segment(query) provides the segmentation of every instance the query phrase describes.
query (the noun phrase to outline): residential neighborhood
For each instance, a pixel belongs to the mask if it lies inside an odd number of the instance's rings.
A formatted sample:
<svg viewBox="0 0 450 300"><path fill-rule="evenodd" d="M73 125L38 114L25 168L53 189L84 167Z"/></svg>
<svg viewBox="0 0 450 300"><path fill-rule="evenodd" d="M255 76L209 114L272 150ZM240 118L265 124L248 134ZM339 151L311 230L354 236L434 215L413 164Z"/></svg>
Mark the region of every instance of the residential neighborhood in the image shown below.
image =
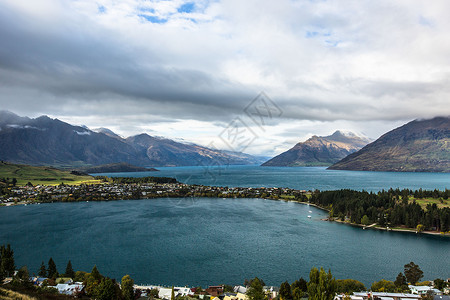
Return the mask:
<svg viewBox="0 0 450 300"><path fill-rule="evenodd" d="M8 188L8 192L0 196L0 202L7 206L17 204L27 204L51 202L96 201L103 201L125 199L145 199L169 197L206 197L229 198L262 198L275 199L298 200L306 200L307 191L286 188L268 187L257 188L245 187L221 187L197 185L192 185L181 183L156 183L152 182L136 183L117 183L105 182L98 184L67 185L63 183L55 186L43 185L35 185L16 186Z"/></svg>

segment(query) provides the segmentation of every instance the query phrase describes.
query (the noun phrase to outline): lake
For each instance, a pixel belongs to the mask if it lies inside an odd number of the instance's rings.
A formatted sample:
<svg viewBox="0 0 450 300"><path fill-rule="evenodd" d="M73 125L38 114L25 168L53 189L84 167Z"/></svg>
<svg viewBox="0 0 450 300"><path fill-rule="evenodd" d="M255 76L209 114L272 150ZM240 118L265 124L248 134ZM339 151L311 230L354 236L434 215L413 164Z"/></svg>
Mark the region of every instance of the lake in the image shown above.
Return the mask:
<svg viewBox="0 0 450 300"><path fill-rule="evenodd" d="M369 287L373 281L383 279L394 280L405 264L413 261L424 270L424 279L448 278L450 267L450 238L369 230L319 220L327 215L319 209L297 203L259 199L165 198L151 200L134 200L103 202L57 203L0 208L0 244L11 243L13 247L17 266L27 265L31 273L36 273L42 260L47 263L50 257L54 259L60 272L64 272L67 261L71 260L75 270L90 271L95 263L102 274L118 279L127 273L138 283L174 285L205 286L212 284L242 284L245 278L261 277L267 284L278 285L287 279L290 283L302 276L306 279L312 266L330 268L335 277L358 279Z"/></svg>
<svg viewBox="0 0 450 300"><path fill-rule="evenodd" d="M379 191L383 189L396 188L443 190L450 187L450 173L390 172L349 171L337 170L328 170L324 167L272 167L250 166L224 166L165 167L159 168L159 172L108 173L98 174L99 175L131 177L156 176L173 177L182 182L192 184L238 187L286 187L303 190L324 190L347 189L374 191Z"/></svg>

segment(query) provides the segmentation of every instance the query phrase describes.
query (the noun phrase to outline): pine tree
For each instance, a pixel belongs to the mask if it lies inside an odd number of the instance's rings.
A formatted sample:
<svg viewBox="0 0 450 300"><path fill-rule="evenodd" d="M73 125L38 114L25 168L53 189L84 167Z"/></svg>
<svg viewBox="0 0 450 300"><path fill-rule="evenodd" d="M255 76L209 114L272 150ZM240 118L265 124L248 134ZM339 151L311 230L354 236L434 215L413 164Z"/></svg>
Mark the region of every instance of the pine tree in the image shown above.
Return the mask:
<svg viewBox="0 0 450 300"><path fill-rule="evenodd" d="M247 292L247 295L250 300L263 300L264 298L263 285L263 281L256 277L254 279L250 281L250 286Z"/></svg>
<svg viewBox="0 0 450 300"><path fill-rule="evenodd" d="M4 275L8 277L12 276L14 274L15 268L14 256L14 252L11 248L9 243L6 247L3 244L0 248L1 256L0 270L3 270Z"/></svg>
<svg viewBox="0 0 450 300"><path fill-rule="evenodd" d="M129 275L126 275L122 277L121 284L122 294L125 300L133 300L134 298L134 287L133 289L134 282Z"/></svg>
<svg viewBox="0 0 450 300"><path fill-rule="evenodd" d="M54 278L58 277L58 273L56 265L52 258L50 258L48 263L48 267L47 276L50 278Z"/></svg>
<svg viewBox="0 0 450 300"><path fill-rule="evenodd" d="M404 276L402 272L400 272L397 276L395 282L394 280L394 284L398 287L408 286L407 285L407 280L405 276Z"/></svg>
<svg viewBox="0 0 450 300"><path fill-rule="evenodd" d="M316 300L333 300L337 289L337 284L335 279L332 275L330 270L327 274L322 267L320 271L316 268L312 268L310 272L310 280L308 283L308 291L309 299Z"/></svg>
<svg viewBox="0 0 450 300"><path fill-rule="evenodd" d="M73 278L75 277L75 273L72 267L71 261L69 259L67 266L66 265L65 276L68 277Z"/></svg>
<svg viewBox="0 0 450 300"><path fill-rule="evenodd" d="M291 300L292 298L291 285L286 281L281 284L279 292L280 296L280 299L285 300Z"/></svg>
<svg viewBox="0 0 450 300"><path fill-rule="evenodd" d="M44 278L47 277L47 271L44 263L42 260L40 268L38 272L38 274L39 276Z"/></svg>
<svg viewBox="0 0 450 300"><path fill-rule="evenodd" d="M98 270L96 266L95 264L90 274L94 279L94 280L99 281L102 279L102 276Z"/></svg>

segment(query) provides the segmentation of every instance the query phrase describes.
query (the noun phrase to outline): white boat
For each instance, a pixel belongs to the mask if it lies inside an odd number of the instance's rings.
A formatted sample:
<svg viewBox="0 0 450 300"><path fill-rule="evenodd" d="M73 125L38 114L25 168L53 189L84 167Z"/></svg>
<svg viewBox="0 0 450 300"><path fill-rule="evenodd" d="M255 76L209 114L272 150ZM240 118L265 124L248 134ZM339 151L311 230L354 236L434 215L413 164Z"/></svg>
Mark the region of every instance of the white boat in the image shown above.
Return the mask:
<svg viewBox="0 0 450 300"><path fill-rule="evenodd" d="M308 215L308 218L311 218L311 215Z"/></svg>
<svg viewBox="0 0 450 300"><path fill-rule="evenodd" d="M309 213L312 213L312 211L309 211Z"/></svg>

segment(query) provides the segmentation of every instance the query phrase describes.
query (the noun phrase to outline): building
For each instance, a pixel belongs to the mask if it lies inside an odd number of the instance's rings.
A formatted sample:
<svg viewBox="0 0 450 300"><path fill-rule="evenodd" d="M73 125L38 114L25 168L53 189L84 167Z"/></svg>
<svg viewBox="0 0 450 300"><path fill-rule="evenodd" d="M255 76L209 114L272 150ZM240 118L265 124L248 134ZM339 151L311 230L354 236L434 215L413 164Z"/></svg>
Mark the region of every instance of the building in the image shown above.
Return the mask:
<svg viewBox="0 0 450 300"><path fill-rule="evenodd" d="M425 295L429 293L430 293L433 295L442 295L442 292L439 290L429 286L417 286L409 285L408 287L411 291L411 293L419 295Z"/></svg>
<svg viewBox="0 0 450 300"><path fill-rule="evenodd" d="M55 287L61 295L62 294L68 295L72 296L78 292L82 291L84 289L84 285L77 283L73 283L75 284L57 284Z"/></svg>

